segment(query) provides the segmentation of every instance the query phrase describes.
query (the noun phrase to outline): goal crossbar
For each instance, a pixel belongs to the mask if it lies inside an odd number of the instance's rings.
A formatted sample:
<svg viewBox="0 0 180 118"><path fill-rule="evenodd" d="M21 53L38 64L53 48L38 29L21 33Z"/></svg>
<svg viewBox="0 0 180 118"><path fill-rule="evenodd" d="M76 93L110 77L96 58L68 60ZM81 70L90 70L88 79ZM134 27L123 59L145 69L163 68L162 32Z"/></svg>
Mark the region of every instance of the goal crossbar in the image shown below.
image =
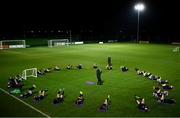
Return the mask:
<svg viewBox="0 0 180 118"><path fill-rule="evenodd" d="M0 49L4 49L17 48L26 48L26 44L25 40L1 40L0 43Z"/></svg>

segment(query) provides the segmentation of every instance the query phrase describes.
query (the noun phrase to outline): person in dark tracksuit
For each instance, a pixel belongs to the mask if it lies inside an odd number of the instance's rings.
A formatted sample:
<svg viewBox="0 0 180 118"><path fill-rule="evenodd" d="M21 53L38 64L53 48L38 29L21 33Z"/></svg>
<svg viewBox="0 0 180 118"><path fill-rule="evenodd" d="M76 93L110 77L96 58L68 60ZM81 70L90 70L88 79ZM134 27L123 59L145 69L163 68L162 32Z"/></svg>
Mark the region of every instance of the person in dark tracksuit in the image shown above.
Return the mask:
<svg viewBox="0 0 180 118"><path fill-rule="evenodd" d="M108 63L106 67L106 69L111 70L112 68L112 64L111 57L108 57Z"/></svg>
<svg viewBox="0 0 180 118"><path fill-rule="evenodd" d="M97 68L96 71L96 75L98 82L97 83L98 85L102 85L102 83L101 76L102 72L100 68Z"/></svg>
<svg viewBox="0 0 180 118"><path fill-rule="evenodd" d="M112 66L111 57L108 57L108 65L111 66Z"/></svg>

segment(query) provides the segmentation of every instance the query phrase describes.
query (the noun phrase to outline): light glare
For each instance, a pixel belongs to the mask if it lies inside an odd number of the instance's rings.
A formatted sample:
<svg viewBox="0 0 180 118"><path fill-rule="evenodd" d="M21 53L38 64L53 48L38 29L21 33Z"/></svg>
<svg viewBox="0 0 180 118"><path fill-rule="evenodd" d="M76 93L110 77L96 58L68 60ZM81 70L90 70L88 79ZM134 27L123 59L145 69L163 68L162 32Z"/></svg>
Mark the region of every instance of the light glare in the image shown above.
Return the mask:
<svg viewBox="0 0 180 118"><path fill-rule="evenodd" d="M144 4L140 3L136 4L134 8L136 9L134 10L143 11L145 8Z"/></svg>

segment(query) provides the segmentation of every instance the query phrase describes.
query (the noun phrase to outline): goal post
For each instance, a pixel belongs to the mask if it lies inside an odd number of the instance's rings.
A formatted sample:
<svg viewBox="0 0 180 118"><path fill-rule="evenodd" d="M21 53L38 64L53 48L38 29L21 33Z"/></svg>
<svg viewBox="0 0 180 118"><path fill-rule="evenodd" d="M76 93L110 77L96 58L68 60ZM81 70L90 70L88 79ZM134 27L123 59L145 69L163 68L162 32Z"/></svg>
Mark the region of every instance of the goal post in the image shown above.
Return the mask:
<svg viewBox="0 0 180 118"><path fill-rule="evenodd" d="M37 78L37 68L29 68L31 69L27 69L23 70L22 74L22 78L25 80L27 80L28 77L33 77Z"/></svg>
<svg viewBox="0 0 180 118"><path fill-rule="evenodd" d="M54 47L63 46L67 46L71 43L69 43L69 39L51 39L53 40L48 40L48 47Z"/></svg>
<svg viewBox="0 0 180 118"><path fill-rule="evenodd" d="M0 41L0 49L5 49L18 48L26 48L26 44L25 40L4 40Z"/></svg>
<svg viewBox="0 0 180 118"><path fill-rule="evenodd" d="M1 40L0 43L0 49L3 49L2 42Z"/></svg>

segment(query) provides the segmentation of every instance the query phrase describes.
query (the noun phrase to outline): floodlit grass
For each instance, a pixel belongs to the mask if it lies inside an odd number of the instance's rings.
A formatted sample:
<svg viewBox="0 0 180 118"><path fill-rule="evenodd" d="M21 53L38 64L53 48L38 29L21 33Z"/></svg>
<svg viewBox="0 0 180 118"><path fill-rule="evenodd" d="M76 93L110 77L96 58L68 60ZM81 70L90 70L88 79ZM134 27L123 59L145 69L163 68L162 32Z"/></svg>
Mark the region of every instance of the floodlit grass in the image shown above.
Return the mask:
<svg viewBox="0 0 180 118"><path fill-rule="evenodd" d="M4 50L0 51L0 87L7 90L7 82L9 75L15 75L21 73L24 69L36 67L39 69L44 68L58 66L63 70L58 71L54 71L42 77L36 78L30 78L24 82L24 91L34 83L37 87L36 91L41 89L48 88L47 96L45 99L38 103L33 102L32 97L23 100L52 117L66 116L78 116L76 117L93 116L131 116L129 117L138 116L150 117L153 116L180 116L180 112L178 112L180 108L180 102L179 104L180 97L179 93L180 89L179 85L180 81L180 53L173 53L172 50L175 46L169 45L143 44L136 44L121 43L117 44L105 44L101 45L97 44L91 44L74 46L54 48L41 47L22 49ZM148 80L136 75L134 68L136 67L148 71L170 81L171 84L175 86L175 89L170 91L169 98L175 98L177 101L176 105L165 105L157 103L155 99L152 96L152 87L157 83L154 81ZM23 104L0 91L0 101L4 104L1 104L0 109L3 109L4 113L1 113L0 116L25 116L29 117L34 116L40 116L42 115L23 105ZM89 85L84 82L89 81L96 82L96 78L95 71L92 67L93 63L97 63L103 71L102 78L105 81L103 86L93 85ZM138 110L134 99L134 95L139 95L145 98L147 105L151 108L150 112L145 113ZM54 99L59 88L65 88L65 100L63 104L56 106L52 104L52 100ZM104 113L96 111L107 96L107 94L111 94L112 104L107 112ZM83 107L79 108L74 105L74 102L78 95L80 90L83 91L85 98L85 103ZM66 70L65 68L67 64L77 65L81 63L85 69L79 70L74 69L72 70ZM112 56L113 70L109 71L105 69L107 62L107 57ZM126 66L131 70L125 73L121 72L119 68L122 64Z"/></svg>

